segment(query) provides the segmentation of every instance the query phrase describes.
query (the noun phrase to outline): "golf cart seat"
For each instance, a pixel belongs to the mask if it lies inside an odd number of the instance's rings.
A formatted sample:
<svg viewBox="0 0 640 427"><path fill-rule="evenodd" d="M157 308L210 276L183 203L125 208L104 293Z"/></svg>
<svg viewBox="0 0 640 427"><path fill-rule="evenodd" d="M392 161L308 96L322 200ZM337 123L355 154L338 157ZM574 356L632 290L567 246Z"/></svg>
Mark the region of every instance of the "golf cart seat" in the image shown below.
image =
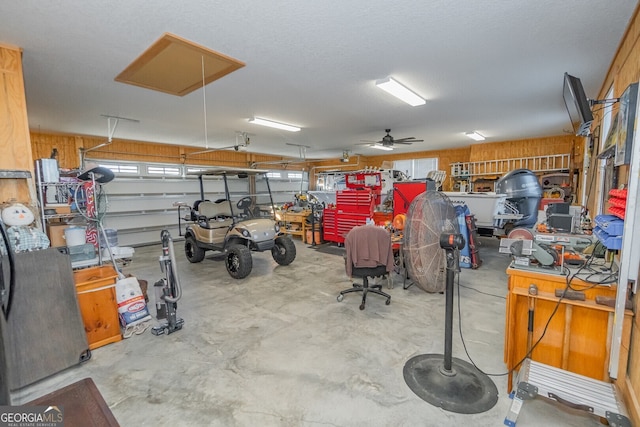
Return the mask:
<svg viewBox="0 0 640 427"><path fill-rule="evenodd" d="M219 228L232 226L233 222L232 214L228 200L224 199L220 199L215 202L203 201L198 205L198 220L201 226L205 228Z"/></svg>

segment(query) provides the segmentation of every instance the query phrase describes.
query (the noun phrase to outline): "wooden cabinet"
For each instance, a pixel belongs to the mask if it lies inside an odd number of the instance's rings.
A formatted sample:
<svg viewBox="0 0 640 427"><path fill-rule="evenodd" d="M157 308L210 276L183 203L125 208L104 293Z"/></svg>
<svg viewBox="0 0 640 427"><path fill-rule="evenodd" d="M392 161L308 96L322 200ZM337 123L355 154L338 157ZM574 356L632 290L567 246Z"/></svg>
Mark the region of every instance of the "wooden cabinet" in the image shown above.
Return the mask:
<svg viewBox="0 0 640 427"><path fill-rule="evenodd" d="M78 301L90 350L121 340L121 336L115 288L115 285L118 275L112 266L103 266L83 269L74 271L74 278Z"/></svg>
<svg viewBox="0 0 640 427"><path fill-rule="evenodd" d="M614 317L614 308L595 303L596 296L616 298L616 286L597 286L578 279L572 279L571 287L584 293L585 301L556 298L555 293L556 289L565 290L567 280L565 276L508 268L508 290L506 313L504 359L509 370L518 369L517 365L527 354L531 345L535 344L544 333L543 337L531 353L530 359L552 366L600 380L606 381L610 379L608 374L609 358ZM628 310L625 314L622 342L623 346L629 345L632 312ZM531 295L529 289L532 284L537 288L537 295ZM512 385L512 375L509 374L509 392ZM626 372L626 366L620 366L619 372Z"/></svg>

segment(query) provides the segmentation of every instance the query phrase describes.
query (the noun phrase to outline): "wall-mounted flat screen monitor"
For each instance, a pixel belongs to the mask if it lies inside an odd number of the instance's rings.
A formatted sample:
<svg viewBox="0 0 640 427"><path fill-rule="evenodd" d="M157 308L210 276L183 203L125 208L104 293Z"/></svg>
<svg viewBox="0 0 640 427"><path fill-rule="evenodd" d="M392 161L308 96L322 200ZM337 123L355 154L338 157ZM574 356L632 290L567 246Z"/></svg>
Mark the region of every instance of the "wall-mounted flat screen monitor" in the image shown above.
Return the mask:
<svg viewBox="0 0 640 427"><path fill-rule="evenodd" d="M617 126L617 130L618 134L616 139L615 166L619 166L623 164L630 164L631 160L631 155L635 129L638 91L638 83L633 83L628 86L619 99L619 110L617 116L618 121Z"/></svg>
<svg viewBox="0 0 640 427"><path fill-rule="evenodd" d="M564 76L563 99L571 120L573 131L578 136L589 136L591 124L593 120L590 103L585 94L584 89L579 78L572 76L565 72Z"/></svg>

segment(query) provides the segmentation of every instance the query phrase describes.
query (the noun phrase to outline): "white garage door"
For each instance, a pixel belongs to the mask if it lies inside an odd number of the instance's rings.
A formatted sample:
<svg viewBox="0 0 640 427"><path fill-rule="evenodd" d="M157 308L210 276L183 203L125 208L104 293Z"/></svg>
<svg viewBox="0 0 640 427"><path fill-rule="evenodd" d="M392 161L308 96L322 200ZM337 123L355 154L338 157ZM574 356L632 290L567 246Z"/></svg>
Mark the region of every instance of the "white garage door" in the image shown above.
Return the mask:
<svg viewBox="0 0 640 427"><path fill-rule="evenodd" d="M103 189L107 195L106 212L103 221L105 228L117 230L118 246L137 246L160 242L160 230L168 229L174 240L180 239L180 231L178 227L178 208L173 205L180 201L191 205L200 198L200 192L198 179L187 174L207 168L202 166L149 163L117 162L110 160L86 159L115 172L115 180L103 185ZM294 194L308 191L308 175L305 171L275 170L268 174L274 202L277 205L294 200ZM211 199L224 198L224 183L220 177L206 177L204 186L207 197ZM183 207L181 213L182 217L187 213ZM233 191L234 184L230 182Z"/></svg>

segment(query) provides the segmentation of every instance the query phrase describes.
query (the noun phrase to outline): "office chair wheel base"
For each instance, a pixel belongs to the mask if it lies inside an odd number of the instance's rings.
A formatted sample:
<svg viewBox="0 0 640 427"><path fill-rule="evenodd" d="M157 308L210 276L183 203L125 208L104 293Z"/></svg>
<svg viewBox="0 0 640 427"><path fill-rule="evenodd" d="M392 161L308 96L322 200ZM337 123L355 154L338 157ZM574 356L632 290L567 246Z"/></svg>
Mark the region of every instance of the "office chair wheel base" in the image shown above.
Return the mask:
<svg viewBox="0 0 640 427"><path fill-rule="evenodd" d="M345 297L341 294L337 296L337 300L338 302L342 302L344 298Z"/></svg>
<svg viewBox="0 0 640 427"><path fill-rule="evenodd" d="M365 308L365 304L361 304L359 307L360 310L364 310Z"/></svg>
<svg viewBox="0 0 640 427"><path fill-rule="evenodd" d="M390 305L390 299L387 299L385 303L386 305Z"/></svg>

